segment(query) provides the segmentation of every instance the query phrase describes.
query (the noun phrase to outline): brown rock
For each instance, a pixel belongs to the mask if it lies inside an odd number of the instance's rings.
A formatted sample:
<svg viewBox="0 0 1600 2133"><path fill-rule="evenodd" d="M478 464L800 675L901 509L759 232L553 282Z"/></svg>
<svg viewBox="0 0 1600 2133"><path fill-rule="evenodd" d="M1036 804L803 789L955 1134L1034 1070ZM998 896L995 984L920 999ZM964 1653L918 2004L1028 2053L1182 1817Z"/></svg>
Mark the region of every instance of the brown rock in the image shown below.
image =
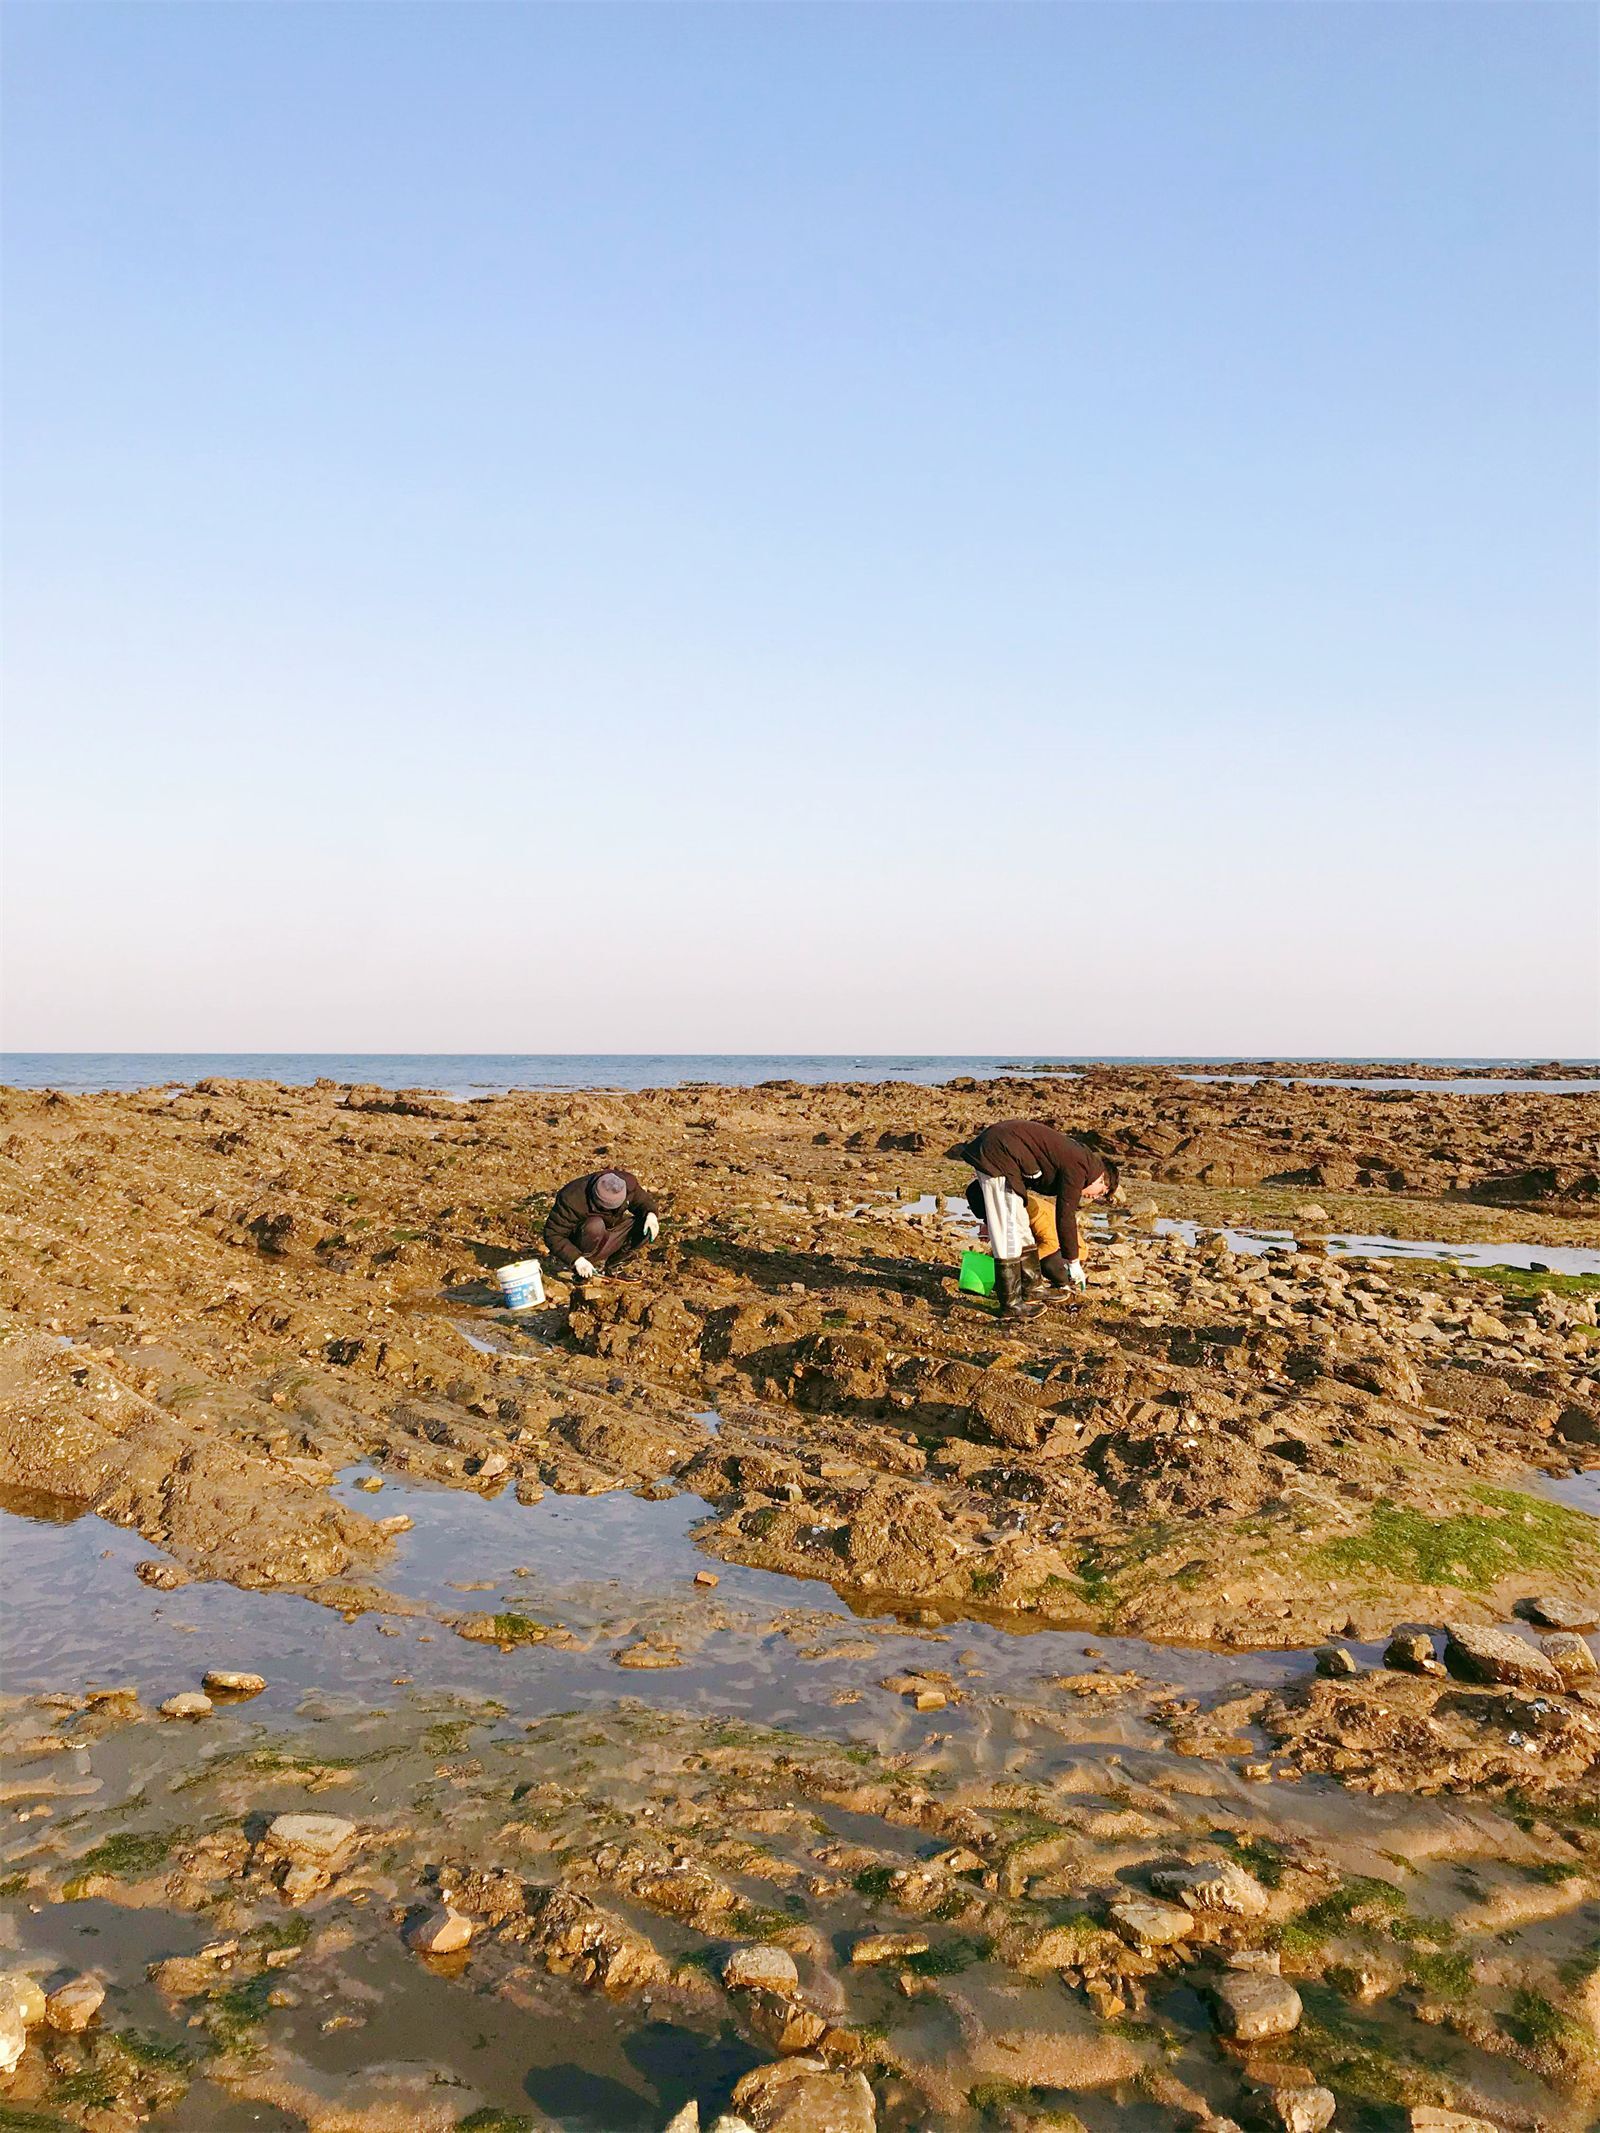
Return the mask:
<svg viewBox="0 0 1600 2133"><path fill-rule="evenodd" d="M67 1980L48 1994L45 2004L45 2019L51 2028L63 2033L73 2034L83 2031L95 2017L107 1996L105 1986L98 1978L85 1974Z"/></svg>
<svg viewBox="0 0 1600 2133"><path fill-rule="evenodd" d="M1229 1972L1218 1979L1213 1987L1219 2026L1225 2034L1245 2042L1290 2034L1299 2024L1303 2010L1299 1994L1287 1980L1269 1975Z"/></svg>
<svg viewBox="0 0 1600 2133"><path fill-rule="evenodd" d="M416 1953L431 1956L454 1954L470 1945L474 1932L473 1919L443 1904L431 1910L406 1928L406 1944Z"/></svg>
<svg viewBox="0 0 1600 2133"><path fill-rule="evenodd" d="M855 2071L835 2071L816 2059L800 2057L753 2069L736 2084L732 2101L757 2133L875 2133L876 2115L873 2094L865 2076Z"/></svg>
<svg viewBox="0 0 1600 2133"><path fill-rule="evenodd" d="M1509 1631L1472 1625L1451 1625L1447 1627L1446 1662L1451 1671L1465 1679L1559 1693L1564 1685L1554 1664L1538 1648Z"/></svg>

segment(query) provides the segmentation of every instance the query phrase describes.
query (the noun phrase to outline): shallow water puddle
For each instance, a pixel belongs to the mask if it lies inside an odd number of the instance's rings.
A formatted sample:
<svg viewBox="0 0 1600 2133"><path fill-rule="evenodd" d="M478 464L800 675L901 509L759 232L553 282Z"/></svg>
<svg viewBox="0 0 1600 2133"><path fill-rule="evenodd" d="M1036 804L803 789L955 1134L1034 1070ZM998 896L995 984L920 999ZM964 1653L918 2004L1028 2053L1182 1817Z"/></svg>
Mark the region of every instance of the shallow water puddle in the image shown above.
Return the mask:
<svg viewBox="0 0 1600 2133"><path fill-rule="evenodd" d="M1382 1259L1432 1259L1450 1261L1466 1267L1504 1266L1569 1274L1600 1274L1600 1248L1493 1242L1456 1242L1337 1232L1326 1237L1331 1256ZM1292 1253L1300 1249L1293 1230L1238 1226L1212 1228L1190 1219L1157 1217L1149 1225L1156 1236L1178 1236L1193 1247L1205 1236L1221 1235L1233 1252L1257 1257L1272 1252ZM935 1216L953 1228L975 1238L979 1225L962 1197L925 1194L878 1210L906 1217ZM1092 1212L1086 1217L1090 1233L1100 1239L1128 1233L1114 1228L1104 1215Z"/></svg>
<svg viewBox="0 0 1600 2133"><path fill-rule="evenodd" d="M197 1582L170 1593L152 1590L132 1573L158 1550L91 1514L73 1517L59 1501L0 1499L0 1529L13 1597L0 1675L4 1691L51 1691L127 1682L155 1701L195 1685L211 1665L261 1671L270 1685L248 1712L280 1719L306 1714L328 1697L393 1703L396 1686L499 1698L517 1718L626 1698L651 1707L722 1713L898 1753L934 1746L967 1769L990 1768L1023 1750L1052 1766L1083 1752L1083 1732L1106 1747L1163 1750L1137 1698L1093 1697L1089 1705L1049 1685L1054 1677L1123 1671L1203 1697L1283 1682L1311 1666L1308 1652L1225 1653L980 1621L907 1626L881 1607L862 1614L824 1584L722 1562L696 1549L691 1532L708 1507L688 1493L652 1500L621 1490L594 1497L547 1496L538 1504L392 1479L375 1496L358 1488L372 1470L361 1466L335 1484L340 1499L383 1516L402 1509L415 1522L378 1578L399 1599L431 1612L346 1618L307 1599ZM940 1667L983 1694L929 1715L881 1687L885 1675L905 1667ZM511 1650L458 1637L439 1616L502 1616ZM681 1663L649 1671L619 1666L614 1655L640 1643L674 1648ZM1048 1720L1067 1707L1078 1742L1054 1739ZM516 1642L554 1627L571 1642ZM716 1588L695 1588L693 1576L712 1568Z"/></svg>

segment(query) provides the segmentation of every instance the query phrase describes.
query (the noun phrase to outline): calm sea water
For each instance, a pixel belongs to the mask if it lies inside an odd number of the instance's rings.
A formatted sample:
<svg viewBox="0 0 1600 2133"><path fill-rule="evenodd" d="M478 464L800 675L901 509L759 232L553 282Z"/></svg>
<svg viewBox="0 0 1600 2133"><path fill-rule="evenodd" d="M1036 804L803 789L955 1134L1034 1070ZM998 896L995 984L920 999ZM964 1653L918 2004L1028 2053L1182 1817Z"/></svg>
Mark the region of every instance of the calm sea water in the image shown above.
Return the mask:
<svg viewBox="0 0 1600 2133"><path fill-rule="evenodd" d="M931 1085L966 1076L982 1079L1035 1070L1035 1061L1019 1055L440 1054L183 1053L0 1053L0 1085L85 1092L150 1088L208 1078L266 1080L305 1086L321 1078L393 1088L423 1088L468 1097L518 1089L616 1088L637 1089L701 1082L724 1086L749 1086L777 1078L809 1083L903 1081ZM1379 1088L1412 1087L1489 1094L1522 1087L1553 1093L1600 1088L1600 1080L1576 1079L1571 1082L1438 1082L1353 1077L1349 1085ZM1424 1061L1430 1065L1469 1067L1534 1065L1529 1059ZM1151 1057L1083 1055L1083 1064L1170 1064Z"/></svg>

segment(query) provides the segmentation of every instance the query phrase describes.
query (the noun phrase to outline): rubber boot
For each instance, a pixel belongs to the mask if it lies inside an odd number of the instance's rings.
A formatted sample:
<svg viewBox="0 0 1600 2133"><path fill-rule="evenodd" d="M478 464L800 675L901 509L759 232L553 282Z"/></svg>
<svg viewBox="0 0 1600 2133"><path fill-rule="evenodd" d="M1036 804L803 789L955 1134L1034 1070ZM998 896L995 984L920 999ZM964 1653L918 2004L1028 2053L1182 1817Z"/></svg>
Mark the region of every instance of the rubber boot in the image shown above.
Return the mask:
<svg viewBox="0 0 1600 2133"><path fill-rule="evenodd" d="M1038 1265L1038 1270L1052 1289L1064 1291L1070 1288L1067 1264L1063 1254L1058 1250Z"/></svg>
<svg viewBox="0 0 1600 2133"><path fill-rule="evenodd" d="M1030 1318L1040 1313L1042 1305L1025 1300L1023 1262L1019 1260L1002 1260L997 1257L995 1261L996 1293L999 1316L1004 1319Z"/></svg>

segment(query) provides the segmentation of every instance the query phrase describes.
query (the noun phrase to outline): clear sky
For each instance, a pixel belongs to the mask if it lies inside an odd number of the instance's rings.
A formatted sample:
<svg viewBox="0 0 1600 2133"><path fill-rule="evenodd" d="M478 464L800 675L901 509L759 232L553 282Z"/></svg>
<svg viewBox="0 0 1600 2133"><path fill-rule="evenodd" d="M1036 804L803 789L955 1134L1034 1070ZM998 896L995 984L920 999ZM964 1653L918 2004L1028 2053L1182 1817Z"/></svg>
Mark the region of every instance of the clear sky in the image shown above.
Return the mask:
<svg viewBox="0 0 1600 2133"><path fill-rule="evenodd" d="M7 1042L12 1048L727 1049L1593 1055L1600 1038L1596 663L1596 13L1586 5L1014 4L152 4L12 0L6 11Z"/></svg>

